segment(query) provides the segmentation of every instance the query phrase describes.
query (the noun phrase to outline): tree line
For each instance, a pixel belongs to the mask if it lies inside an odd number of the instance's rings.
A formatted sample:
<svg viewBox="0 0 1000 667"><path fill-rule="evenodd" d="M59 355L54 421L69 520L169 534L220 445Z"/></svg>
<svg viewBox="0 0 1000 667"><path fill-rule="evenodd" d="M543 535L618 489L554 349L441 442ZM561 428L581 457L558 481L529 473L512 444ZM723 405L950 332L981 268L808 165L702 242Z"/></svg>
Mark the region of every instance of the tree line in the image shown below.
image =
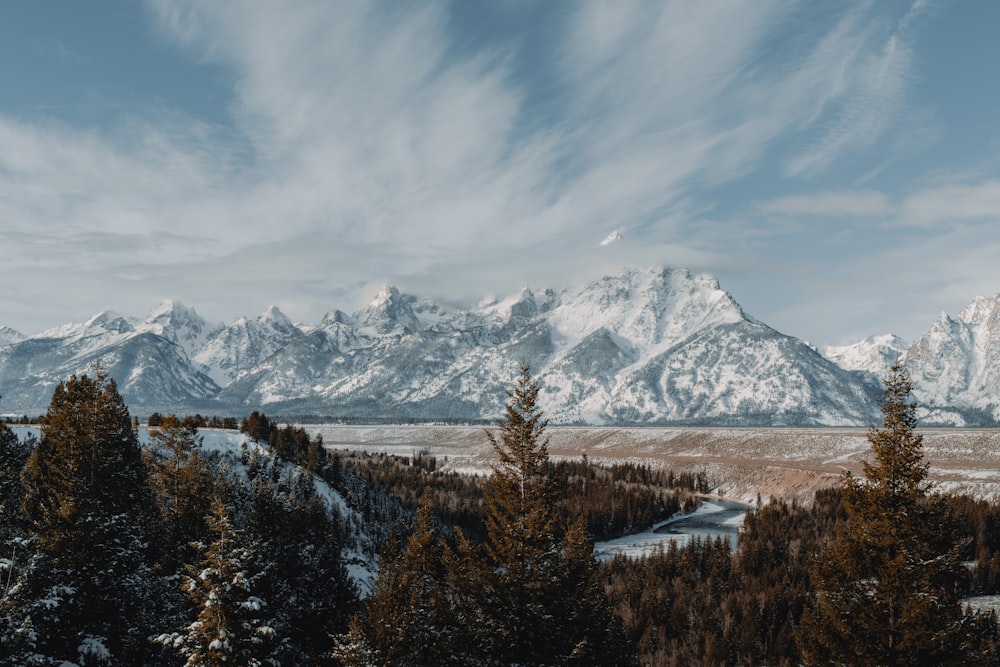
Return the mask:
<svg viewBox="0 0 1000 667"><path fill-rule="evenodd" d="M150 435L151 445L143 452L131 419L113 380L98 371L95 377L75 376L56 387L39 436L22 442L5 426L0 426L0 660L2 665L222 665L330 664L331 637L344 631L358 604L358 593L342 558L350 536L339 512L323 499L311 474L258 447L242 449L238 461L205 450L194 423L168 415Z"/></svg>
<svg viewBox="0 0 1000 667"><path fill-rule="evenodd" d="M228 457L204 448L196 420L163 415L144 450L114 381L102 374L70 378L56 388L38 437L22 441L0 423L0 665L652 665L1000 665L1000 637L995 616L969 611L963 597L1000 590L1000 504L936 494L929 485L906 375L898 367L886 381L882 425L871 429L872 457L859 478L849 476L805 505L773 499L748 513L736 548L724 539L675 543L647 557L595 561L592 540L639 530L675 512L693 508L712 485L703 475L673 473L641 465L595 466L589 461L551 461L536 381L524 367L498 425L486 433L497 459L489 477L447 473L425 452L406 457L327 452L319 438L255 412L238 424L253 444ZM380 563L372 589L360 591L348 573L350 557ZM348 507L328 502L334 490Z"/></svg>

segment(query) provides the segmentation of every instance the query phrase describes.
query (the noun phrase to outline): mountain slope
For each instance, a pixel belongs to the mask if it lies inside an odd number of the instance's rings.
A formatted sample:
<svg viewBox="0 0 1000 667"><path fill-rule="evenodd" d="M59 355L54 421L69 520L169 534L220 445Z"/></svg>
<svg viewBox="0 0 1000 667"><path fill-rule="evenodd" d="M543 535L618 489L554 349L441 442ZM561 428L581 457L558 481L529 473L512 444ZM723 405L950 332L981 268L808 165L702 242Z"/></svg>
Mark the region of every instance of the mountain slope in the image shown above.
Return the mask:
<svg viewBox="0 0 1000 667"><path fill-rule="evenodd" d="M374 418L476 419L499 415L507 390L521 363L529 363L542 384L542 406L553 421L572 423L659 423L663 422L867 424L872 414L870 382L837 367L794 338L783 335L748 317L714 278L664 269L624 271L583 287L561 291L524 289L505 299L483 304L471 310L453 310L385 287L368 306L355 315L331 314L316 331L290 344L219 393L221 402L243 406L273 405L275 409L332 413L359 419Z"/></svg>
<svg viewBox="0 0 1000 667"><path fill-rule="evenodd" d="M274 353L304 335L277 307L272 306L254 320L242 316L229 325L214 332L191 356L200 369L220 385L224 386L252 371Z"/></svg>
<svg viewBox="0 0 1000 667"><path fill-rule="evenodd" d="M73 374L92 373L95 367L101 366L118 382L119 390L130 405L181 405L211 398L220 388L208 377L194 369L182 348L160 335L137 329L126 318L107 310L78 325L66 325L0 348L0 391L4 396L5 406L20 411L41 412L47 406L56 385Z"/></svg>
<svg viewBox="0 0 1000 667"><path fill-rule="evenodd" d="M158 305L140 322L106 311L81 324L70 324L0 346L0 390L6 408L19 413L45 409L54 384L73 373L88 372L99 362L114 376L133 408L211 411L240 415L259 408L271 414L308 414L360 420L463 420L496 418L502 411L509 387L521 364L528 364L542 385L541 405L553 422L594 424L867 425L877 417L873 401L889 365L901 357L903 342L893 336L871 337L856 345L825 349L825 357L797 338L780 333L746 314L713 277L678 269L627 269L587 285L561 290L523 288L515 294L462 310L386 287L354 315L332 310L318 325L295 325L274 306L254 319L242 317L227 326L212 327L192 310L172 301ZM904 353L925 418L934 423L992 423L1000 414L1000 301L981 297L953 319L945 315Z"/></svg>
<svg viewBox="0 0 1000 667"><path fill-rule="evenodd" d="M869 336L859 342L852 345L840 346L827 346L822 352L824 356L846 370L852 370L870 373L879 378L888 377L890 369L895 363L904 359L908 347L902 339L892 334L885 334L876 336Z"/></svg>
<svg viewBox="0 0 1000 667"><path fill-rule="evenodd" d="M979 296L954 318L943 312L927 333L915 340L907 352L906 363L914 383L914 398L924 406L920 417L926 421L950 424L982 423L989 420L1000 421L1000 294L991 298Z"/></svg>

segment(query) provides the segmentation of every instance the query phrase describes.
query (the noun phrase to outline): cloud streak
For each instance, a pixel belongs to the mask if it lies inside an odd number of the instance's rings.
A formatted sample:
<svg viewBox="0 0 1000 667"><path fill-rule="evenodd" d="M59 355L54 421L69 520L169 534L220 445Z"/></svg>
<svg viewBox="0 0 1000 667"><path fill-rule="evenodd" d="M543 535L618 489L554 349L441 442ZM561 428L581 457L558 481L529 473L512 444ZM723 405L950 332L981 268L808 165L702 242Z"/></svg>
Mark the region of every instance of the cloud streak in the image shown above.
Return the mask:
<svg viewBox="0 0 1000 667"><path fill-rule="evenodd" d="M887 137L906 100L914 66L915 25L926 10L920 1L902 15L877 4L818 9L813 4L766 0L699 3L596 0L573 5L548 18L543 43L530 63L518 35L535 17L513 12L513 28L484 45L467 43L446 2L300 2L162 0L148 3L151 27L180 54L222 72L230 91L227 126L194 119L166 101L144 114L119 117L112 131L0 116L0 221L26 245L6 248L0 281L23 269L86 273L88 289L99 295L125 289L113 276L130 276L126 303L101 303L125 311L152 293L203 303L256 303L263 296L303 308L293 316L314 317L324 294L356 300L378 283L391 280L449 298L470 298L518 283L585 279L606 268L610 255L594 241L619 228L627 238L613 249L621 263L675 263L707 270L752 257L759 230L740 230L720 245L716 226L695 224L715 206L717 191L777 161L772 178L811 178ZM896 207L878 191L827 190L815 195L745 200L767 216L879 217L899 209L914 224L928 224L943 214L915 196ZM28 302L12 294L0 302L0 315L26 311ZM944 190L926 195L947 207L964 193ZM993 210L992 185L977 188L982 210ZM102 284L96 264L112 267ZM108 300L97 295L80 308Z"/></svg>

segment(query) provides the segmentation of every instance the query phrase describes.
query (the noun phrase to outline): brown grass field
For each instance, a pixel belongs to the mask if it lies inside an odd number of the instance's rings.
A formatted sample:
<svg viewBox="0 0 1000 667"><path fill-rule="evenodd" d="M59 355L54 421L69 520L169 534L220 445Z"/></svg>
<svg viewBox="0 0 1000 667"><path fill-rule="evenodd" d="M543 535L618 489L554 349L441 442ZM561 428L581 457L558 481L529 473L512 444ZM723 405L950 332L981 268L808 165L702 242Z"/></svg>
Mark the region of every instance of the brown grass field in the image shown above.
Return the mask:
<svg viewBox="0 0 1000 667"><path fill-rule="evenodd" d="M588 456L592 461L606 463L633 461L685 471L705 472L721 497L753 503L759 495L765 501L772 496L808 503L817 489L838 483L846 469L860 475L862 461L870 454L866 429L839 428L671 428L549 427L549 450L553 458ZM488 473L493 456L483 427L424 426L365 426L305 425L310 434L321 434L327 447L389 453L407 456L424 451L437 456L447 468L472 473ZM937 490L969 494L981 498L1000 499L1000 429L918 429L924 436L924 452L931 465L930 478Z"/></svg>

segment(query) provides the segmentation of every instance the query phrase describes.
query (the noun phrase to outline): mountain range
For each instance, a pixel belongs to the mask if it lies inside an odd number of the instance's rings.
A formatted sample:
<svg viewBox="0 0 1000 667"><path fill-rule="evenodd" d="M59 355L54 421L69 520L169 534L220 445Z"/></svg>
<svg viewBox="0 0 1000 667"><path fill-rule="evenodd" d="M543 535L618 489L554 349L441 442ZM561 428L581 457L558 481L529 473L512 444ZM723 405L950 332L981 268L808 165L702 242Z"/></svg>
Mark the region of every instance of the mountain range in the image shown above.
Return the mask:
<svg viewBox="0 0 1000 667"><path fill-rule="evenodd" d="M540 403L553 424L659 424L777 426L867 425L876 421L880 379L897 360L908 366L924 423L943 425L994 424L1000 417L1000 297L979 298L953 318L943 313L928 332L909 345L892 335L871 337L855 345L821 350L750 317L713 277L665 268L627 269L587 285L558 291L525 289L504 299L489 299L471 308L457 308L386 286L366 307L352 314L332 310L317 324L294 323L273 305L256 318L242 317L228 325L211 324L192 309L172 300L158 305L142 320L109 311L29 337L0 326L0 391L3 413L43 413L56 384L72 374L91 373L98 363L112 376L135 415L157 410L242 415L256 409L280 416L318 416L334 420L478 420L499 417L520 365L529 364L541 385Z"/></svg>

